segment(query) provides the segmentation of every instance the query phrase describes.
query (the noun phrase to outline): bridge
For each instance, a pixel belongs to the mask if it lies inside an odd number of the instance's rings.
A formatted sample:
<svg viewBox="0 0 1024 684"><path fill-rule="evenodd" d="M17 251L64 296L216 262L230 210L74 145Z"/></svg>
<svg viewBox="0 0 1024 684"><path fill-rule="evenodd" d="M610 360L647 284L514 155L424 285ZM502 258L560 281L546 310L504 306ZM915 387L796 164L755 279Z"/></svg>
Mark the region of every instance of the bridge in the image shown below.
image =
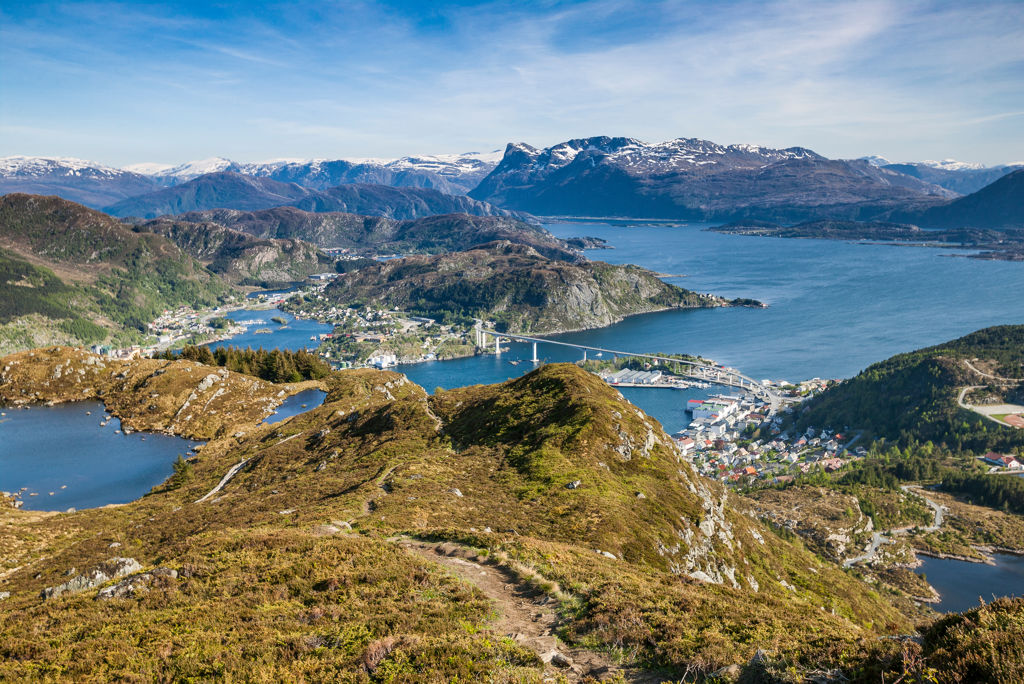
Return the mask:
<svg viewBox="0 0 1024 684"><path fill-rule="evenodd" d="M783 402L783 398L770 388L736 370L699 361L611 349L518 334L504 333L485 329L479 321L475 327L476 345L481 348L488 347L486 336L491 336L494 341L495 354L501 355L500 340L505 339L532 344L532 360L535 364L539 362L537 351L538 344L547 344L572 348L582 351L584 362L589 351L619 357L648 359L663 364L675 364L677 368L681 366L690 367L683 375L701 381L743 389L770 403L770 413L774 414Z"/></svg>

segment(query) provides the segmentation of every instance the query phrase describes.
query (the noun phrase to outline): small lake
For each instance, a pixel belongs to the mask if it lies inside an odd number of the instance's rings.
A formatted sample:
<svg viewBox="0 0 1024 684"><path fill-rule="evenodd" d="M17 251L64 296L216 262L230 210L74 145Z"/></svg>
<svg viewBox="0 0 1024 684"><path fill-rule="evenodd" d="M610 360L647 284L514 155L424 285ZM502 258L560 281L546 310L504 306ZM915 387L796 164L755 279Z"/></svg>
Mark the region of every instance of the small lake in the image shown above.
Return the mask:
<svg viewBox="0 0 1024 684"><path fill-rule="evenodd" d="M29 489L23 493L24 510L58 510L91 508L113 503L127 503L145 494L172 474L172 463L179 454L183 455L199 443L168 435L134 432L129 435L119 434L120 421L113 417L104 428L100 426L106 411L100 402L87 401L51 406L37 406L27 409L2 408L6 415L0 418L0 490L15 492L25 486Z"/></svg>
<svg viewBox="0 0 1024 684"><path fill-rule="evenodd" d="M235 321L244 321L248 323L247 331L230 339L213 343L208 346L212 349L228 346L243 348L250 347L255 348L291 350L315 349L320 342L309 338L333 331L333 326L322 324L312 320L298 319L288 313L275 309L242 309L229 312L226 316ZM284 319L285 325L272 321L273 318ZM269 332L257 333L261 329L269 330Z"/></svg>
<svg viewBox="0 0 1024 684"><path fill-rule="evenodd" d="M942 612L963 612L979 605L979 597L989 604L995 597L1024 596L1024 557L1010 554L994 554L995 566L991 565L921 556L923 563L916 571L925 575L928 581L941 594L941 601L932 607Z"/></svg>
<svg viewBox="0 0 1024 684"><path fill-rule="evenodd" d="M285 399L275 412L265 419L263 423L275 423L306 412L322 405L327 395L324 391L317 389L308 389L300 392Z"/></svg>

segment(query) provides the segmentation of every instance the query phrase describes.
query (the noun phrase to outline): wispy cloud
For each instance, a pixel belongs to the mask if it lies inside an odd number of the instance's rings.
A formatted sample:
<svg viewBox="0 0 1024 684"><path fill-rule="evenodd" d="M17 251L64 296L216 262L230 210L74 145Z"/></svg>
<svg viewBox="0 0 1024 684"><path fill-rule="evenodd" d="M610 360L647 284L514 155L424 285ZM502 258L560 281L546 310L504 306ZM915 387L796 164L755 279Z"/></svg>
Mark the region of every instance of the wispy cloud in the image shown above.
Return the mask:
<svg viewBox="0 0 1024 684"><path fill-rule="evenodd" d="M0 110L4 124L64 129L60 150L47 150L44 136L36 140L41 152L95 156L113 162L139 161L139 155L155 149L159 159L225 155L245 159L279 156L381 156L501 147L509 139L544 144L590 134L631 135L651 140L693 135L720 141L809 146L834 157L878 153L897 159L960 157L991 162L1024 156L1024 4L1017 2L955 3L938 0L876 0L823 3L806 0L691 2L621 0L453 3L355 2L340 3L217 4L190 11L136 3L38 4L5 10L0 22L0 85L6 96ZM100 149L96 140L116 140L119 130L127 142ZM63 149L79 133L82 149Z"/></svg>

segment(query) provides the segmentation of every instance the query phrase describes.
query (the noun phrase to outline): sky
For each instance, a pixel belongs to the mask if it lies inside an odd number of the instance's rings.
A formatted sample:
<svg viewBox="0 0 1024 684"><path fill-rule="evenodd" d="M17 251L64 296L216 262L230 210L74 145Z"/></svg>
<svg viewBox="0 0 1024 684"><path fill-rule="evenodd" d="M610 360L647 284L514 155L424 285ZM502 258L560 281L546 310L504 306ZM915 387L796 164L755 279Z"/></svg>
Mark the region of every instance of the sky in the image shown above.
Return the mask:
<svg viewBox="0 0 1024 684"><path fill-rule="evenodd" d="M1024 160L1024 1L954 2L923 0L806 1L628 0L481 2L462 1L168 2L63 2L0 0L0 155L74 156L116 166L142 162L176 163L219 155L243 162L280 158L375 158L502 149L510 140L544 147L572 138L600 135L631 136L651 143L682 137L777 147L804 146L836 159L878 154L894 161L953 158L992 165Z"/></svg>

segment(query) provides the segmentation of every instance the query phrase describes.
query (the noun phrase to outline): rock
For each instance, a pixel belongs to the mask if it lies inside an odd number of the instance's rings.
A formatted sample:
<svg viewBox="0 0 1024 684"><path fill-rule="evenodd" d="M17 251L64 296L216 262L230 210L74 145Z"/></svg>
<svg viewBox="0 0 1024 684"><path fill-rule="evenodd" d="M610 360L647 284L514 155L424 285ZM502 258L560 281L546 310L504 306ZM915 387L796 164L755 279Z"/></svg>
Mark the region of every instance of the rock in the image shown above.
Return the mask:
<svg viewBox="0 0 1024 684"><path fill-rule="evenodd" d="M45 599L55 598L65 593L73 593L90 589L105 583L115 578L131 574L141 570L142 566L133 558L114 557L101 564L84 574L75 576L69 581L57 586L45 588L41 593L41 597Z"/></svg>
<svg viewBox="0 0 1024 684"><path fill-rule="evenodd" d="M597 548L596 552L601 555L612 560L616 560L618 558L610 552L598 549Z"/></svg>
<svg viewBox="0 0 1024 684"><path fill-rule="evenodd" d="M331 523L334 526L342 530L351 531L352 527L350 523L346 521L332 520Z"/></svg>
<svg viewBox="0 0 1024 684"><path fill-rule="evenodd" d="M122 546L123 545L119 542L113 542L108 545L108 548L117 548Z"/></svg>
<svg viewBox="0 0 1024 684"><path fill-rule="evenodd" d="M143 590L148 590L156 580L161 579L171 580L178 577L177 571L169 568L159 567L150 571L130 576L118 583L100 590L95 599L127 598Z"/></svg>
<svg viewBox="0 0 1024 684"><path fill-rule="evenodd" d="M712 677L714 677L733 680L739 677L742 672L741 666L737 664L733 664L712 672Z"/></svg>
<svg viewBox="0 0 1024 684"><path fill-rule="evenodd" d="M340 532L342 528L329 524L323 524L312 527L312 535L320 537L333 535Z"/></svg>
<svg viewBox="0 0 1024 684"><path fill-rule="evenodd" d="M464 496L463 495L461 491L457 488L450 488L449 492L460 498Z"/></svg>
<svg viewBox="0 0 1024 684"><path fill-rule="evenodd" d="M761 649L757 649L757 650L751 659L749 664L752 666L759 666L759 667L767 665L769 661L768 653Z"/></svg>
<svg viewBox="0 0 1024 684"><path fill-rule="evenodd" d="M581 480L574 480L566 485L567 490L568 489L577 489L581 486L582 482Z"/></svg>
<svg viewBox="0 0 1024 684"><path fill-rule="evenodd" d="M0 593L0 600L5 600L9 598L10 596L10 592L4 591Z"/></svg>
<svg viewBox="0 0 1024 684"><path fill-rule="evenodd" d="M319 472L325 469L327 465L327 461L321 461L315 469L315 472Z"/></svg>
<svg viewBox="0 0 1024 684"><path fill-rule="evenodd" d="M549 662L559 668L569 668L573 665L571 658L557 651L555 651L550 654L550 658Z"/></svg>
<svg viewBox="0 0 1024 684"><path fill-rule="evenodd" d="M286 509L284 510L279 511L280 516L281 515L289 515L295 512L296 509Z"/></svg>

